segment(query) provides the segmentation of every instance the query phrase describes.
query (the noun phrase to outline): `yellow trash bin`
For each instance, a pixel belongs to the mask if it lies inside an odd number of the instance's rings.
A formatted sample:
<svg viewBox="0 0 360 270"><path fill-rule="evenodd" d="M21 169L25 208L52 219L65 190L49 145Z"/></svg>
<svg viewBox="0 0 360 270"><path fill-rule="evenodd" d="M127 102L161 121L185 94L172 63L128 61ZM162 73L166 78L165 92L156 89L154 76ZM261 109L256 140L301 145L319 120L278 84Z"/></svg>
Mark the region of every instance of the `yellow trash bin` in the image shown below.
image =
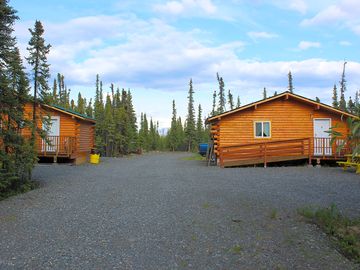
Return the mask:
<svg viewBox="0 0 360 270"><path fill-rule="evenodd" d="M90 154L90 163L93 164L98 164L100 161L100 154Z"/></svg>

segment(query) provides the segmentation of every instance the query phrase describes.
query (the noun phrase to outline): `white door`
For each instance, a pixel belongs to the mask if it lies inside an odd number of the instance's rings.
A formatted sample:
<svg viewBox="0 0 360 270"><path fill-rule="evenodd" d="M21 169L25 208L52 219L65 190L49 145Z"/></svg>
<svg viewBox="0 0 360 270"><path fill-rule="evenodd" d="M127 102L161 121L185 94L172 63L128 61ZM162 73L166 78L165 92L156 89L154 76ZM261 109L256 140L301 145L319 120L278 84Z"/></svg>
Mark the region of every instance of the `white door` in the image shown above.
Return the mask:
<svg viewBox="0 0 360 270"><path fill-rule="evenodd" d="M331 124L331 119L314 119L314 155L317 156L327 155L326 156L332 155L332 149L330 141L331 137L329 133L325 132L330 130Z"/></svg>
<svg viewBox="0 0 360 270"><path fill-rule="evenodd" d="M58 116L52 116L50 120L50 125L49 129L47 133L47 142L45 141L43 141L42 145L43 151L50 152L56 152L58 147L59 142L60 130L60 117ZM44 125L44 130L46 130L46 125Z"/></svg>

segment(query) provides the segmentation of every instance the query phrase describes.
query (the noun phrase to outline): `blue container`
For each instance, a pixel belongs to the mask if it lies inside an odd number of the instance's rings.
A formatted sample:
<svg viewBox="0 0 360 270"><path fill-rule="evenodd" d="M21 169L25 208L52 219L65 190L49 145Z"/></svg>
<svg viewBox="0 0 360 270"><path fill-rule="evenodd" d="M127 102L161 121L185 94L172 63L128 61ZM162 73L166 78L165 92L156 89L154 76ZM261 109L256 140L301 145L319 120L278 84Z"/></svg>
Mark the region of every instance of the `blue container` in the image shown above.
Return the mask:
<svg viewBox="0 0 360 270"><path fill-rule="evenodd" d="M208 146L208 144L206 143L202 143L200 144L199 145L199 154L203 156L205 156L207 152Z"/></svg>

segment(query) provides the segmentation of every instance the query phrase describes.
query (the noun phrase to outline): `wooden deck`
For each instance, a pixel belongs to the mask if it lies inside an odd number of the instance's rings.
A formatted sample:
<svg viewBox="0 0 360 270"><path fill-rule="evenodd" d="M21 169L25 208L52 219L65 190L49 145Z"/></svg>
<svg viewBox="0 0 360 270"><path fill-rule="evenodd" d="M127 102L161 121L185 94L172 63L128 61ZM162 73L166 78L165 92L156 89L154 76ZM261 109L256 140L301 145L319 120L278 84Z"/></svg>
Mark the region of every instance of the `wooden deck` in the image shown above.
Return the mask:
<svg viewBox="0 0 360 270"><path fill-rule="evenodd" d="M344 139L338 139L332 146L330 138L299 138L301 139L296 139L275 141L256 143L219 147L219 163L221 167L230 167L248 165L264 164L265 168L268 163L306 159L310 165L313 160L341 160L345 159L345 154L349 152L346 147L340 151L338 151L338 146L344 143Z"/></svg>

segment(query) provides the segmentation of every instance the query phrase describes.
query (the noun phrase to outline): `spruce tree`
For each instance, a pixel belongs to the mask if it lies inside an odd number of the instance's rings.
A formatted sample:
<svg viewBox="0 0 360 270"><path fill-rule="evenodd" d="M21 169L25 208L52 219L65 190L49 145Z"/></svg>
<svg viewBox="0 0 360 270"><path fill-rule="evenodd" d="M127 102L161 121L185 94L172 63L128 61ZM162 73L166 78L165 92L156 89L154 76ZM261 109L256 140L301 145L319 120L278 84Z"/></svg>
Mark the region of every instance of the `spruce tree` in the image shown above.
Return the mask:
<svg viewBox="0 0 360 270"><path fill-rule="evenodd" d="M347 110L351 113L355 113L355 104L352 100L351 96L350 95L347 106Z"/></svg>
<svg viewBox="0 0 360 270"><path fill-rule="evenodd" d="M192 80L191 78L189 83L188 102L188 109L186 123L186 127L185 131L187 146L187 151L191 152L194 148L194 144L196 141L195 120L194 100L193 95L194 93Z"/></svg>
<svg viewBox="0 0 360 270"><path fill-rule="evenodd" d="M275 96L278 94L276 90L274 93L274 97Z"/></svg>
<svg viewBox="0 0 360 270"><path fill-rule="evenodd" d="M216 109L216 98L217 96L216 89L213 93L213 98L212 111L211 116L215 116L217 114Z"/></svg>
<svg viewBox="0 0 360 270"><path fill-rule="evenodd" d="M344 94L346 90L346 84L345 73L345 69L347 62L345 61L343 65L343 70L340 82L340 96L339 107L341 110L346 111L346 105L345 94Z"/></svg>
<svg viewBox="0 0 360 270"><path fill-rule="evenodd" d="M201 104L199 104L198 109L198 114L196 126L197 139L197 143L201 143L204 139L204 129L202 117L202 109Z"/></svg>
<svg viewBox="0 0 360 270"><path fill-rule="evenodd" d="M82 98L82 96L80 92L78 94L78 98L77 102L76 111L82 114L85 114L86 108L86 106L84 98Z"/></svg>
<svg viewBox="0 0 360 270"><path fill-rule="evenodd" d="M230 90L228 90L228 101L230 108L230 110L233 110L234 109L234 105L233 96Z"/></svg>
<svg viewBox="0 0 360 270"><path fill-rule="evenodd" d="M263 99L266 99L267 97L267 91L265 87L264 86L263 93Z"/></svg>
<svg viewBox="0 0 360 270"><path fill-rule="evenodd" d="M289 90L292 94L294 89L293 84L293 79L291 71L289 71L288 76L288 92Z"/></svg>
<svg viewBox="0 0 360 270"><path fill-rule="evenodd" d="M34 29L29 29L31 34L31 38L28 45L29 56L26 58L28 62L32 69L32 77L34 85L33 84L34 93L33 97L34 101L33 112L33 120L35 123L36 117L36 102L39 100L44 103L48 103L51 101L51 97L50 90L48 84L48 80L50 77L49 65L47 62L47 55L49 54L51 45L50 44L46 45L45 40L43 36L45 31L40 21L36 21L35 24Z"/></svg>
<svg viewBox="0 0 360 270"><path fill-rule="evenodd" d="M238 95L237 100L237 107L238 109L241 105L240 98Z"/></svg>
<svg viewBox="0 0 360 270"><path fill-rule="evenodd" d="M226 109L226 105L225 107L226 102L225 97L225 84L222 77L221 78L217 72L217 78L219 86L219 102L218 106L217 113L223 113Z"/></svg>
<svg viewBox="0 0 360 270"><path fill-rule="evenodd" d="M339 106L338 97L336 84L334 84L333 90L332 105L335 108L339 108Z"/></svg>
<svg viewBox="0 0 360 270"><path fill-rule="evenodd" d="M316 97L315 101L319 103L320 103L320 98L318 97Z"/></svg>
<svg viewBox="0 0 360 270"><path fill-rule="evenodd" d="M170 129L168 133L168 144L171 151L176 151L179 143L179 141L177 129L177 113L176 109L175 100L173 100L172 103L172 114L171 125Z"/></svg>
<svg viewBox="0 0 360 270"><path fill-rule="evenodd" d="M0 132L0 198L6 193L15 190L20 190L24 184L28 182L31 178L31 172L36 160L36 155L34 147L21 135L23 128L29 128L32 124L29 120L25 118L24 107L28 100L29 84L16 42L13 36L14 26L15 22L18 18L14 9L8 5L8 0L2 0L0 3L0 96L0 121L1 125Z"/></svg>

